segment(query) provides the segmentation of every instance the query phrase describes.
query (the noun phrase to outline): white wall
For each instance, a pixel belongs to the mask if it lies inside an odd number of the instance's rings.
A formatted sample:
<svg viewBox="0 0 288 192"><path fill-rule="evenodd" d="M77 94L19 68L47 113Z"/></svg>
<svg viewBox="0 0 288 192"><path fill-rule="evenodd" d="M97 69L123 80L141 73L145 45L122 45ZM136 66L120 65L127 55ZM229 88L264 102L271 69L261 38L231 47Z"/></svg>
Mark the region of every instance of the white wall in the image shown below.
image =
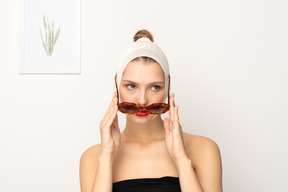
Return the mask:
<svg viewBox="0 0 288 192"><path fill-rule="evenodd" d="M223 162L223 185L225 191L241 192L270 191L284 192L288 190L287 182L288 142L287 138L288 96L288 60L287 56L288 46L288 2L284 0L204 1L169 1L165 0L127 1L112 1L82 0L82 75L18 75L19 25L19 0L0 0L0 134L0 191L51 192L80 191L79 178L79 160L83 151L89 147L100 142L100 135L98 125L104 114L112 96L116 63L122 49L131 41L134 34L138 29L146 28L152 32L156 42L165 52L170 63L172 89L176 95L176 101L180 106L180 118L184 131L209 137L217 142L221 150ZM123 115L120 123L123 127Z"/></svg>

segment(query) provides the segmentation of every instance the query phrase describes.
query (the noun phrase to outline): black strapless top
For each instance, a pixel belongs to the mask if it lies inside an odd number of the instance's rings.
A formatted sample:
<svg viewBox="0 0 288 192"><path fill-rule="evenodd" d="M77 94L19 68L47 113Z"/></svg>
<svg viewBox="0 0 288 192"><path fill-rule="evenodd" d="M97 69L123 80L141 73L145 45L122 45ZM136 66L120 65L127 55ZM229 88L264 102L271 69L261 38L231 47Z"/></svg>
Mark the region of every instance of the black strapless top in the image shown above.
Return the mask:
<svg viewBox="0 0 288 192"><path fill-rule="evenodd" d="M156 178L143 178L131 179L120 181L113 183L113 188L112 192L181 192L179 177L164 176L166 177Z"/></svg>

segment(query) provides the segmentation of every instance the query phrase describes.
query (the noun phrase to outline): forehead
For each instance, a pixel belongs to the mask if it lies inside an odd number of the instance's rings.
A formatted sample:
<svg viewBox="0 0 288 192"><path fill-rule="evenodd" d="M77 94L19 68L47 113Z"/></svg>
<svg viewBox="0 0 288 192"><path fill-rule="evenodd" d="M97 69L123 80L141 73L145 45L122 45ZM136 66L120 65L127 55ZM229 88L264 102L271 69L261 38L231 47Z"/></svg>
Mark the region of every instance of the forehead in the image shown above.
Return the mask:
<svg viewBox="0 0 288 192"><path fill-rule="evenodd" d="M150 81L164 81L164 73L162 67L156 62L150 62L146 63L139 61L133 61L128 64L123 72L122 76L122 80L125 79L127 79L133 81L145 81L143 80Z"/></svg>

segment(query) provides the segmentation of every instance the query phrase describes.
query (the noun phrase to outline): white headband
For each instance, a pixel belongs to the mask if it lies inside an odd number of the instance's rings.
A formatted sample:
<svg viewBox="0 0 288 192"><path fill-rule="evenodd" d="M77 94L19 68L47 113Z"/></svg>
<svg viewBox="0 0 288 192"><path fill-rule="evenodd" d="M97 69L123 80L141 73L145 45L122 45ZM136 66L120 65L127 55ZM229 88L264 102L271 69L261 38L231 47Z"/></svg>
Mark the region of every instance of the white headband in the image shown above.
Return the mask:
<svg viewBox="0 0 288 192"><path fill-rule="evenodd" d="M168 61L163 51L155 44L148 38L144 37L143 37L134 42L133 42L131 46L126 49L123 54L117 67L117 83L119 94L120 92L120 84L124 70L130 61L138 57L144 56L149 57L153 59L159 63L163 70L165 79L165 93L164 102L168 96L169 68ZM121 100L120 97L119 95L119 100Z"/></svg>

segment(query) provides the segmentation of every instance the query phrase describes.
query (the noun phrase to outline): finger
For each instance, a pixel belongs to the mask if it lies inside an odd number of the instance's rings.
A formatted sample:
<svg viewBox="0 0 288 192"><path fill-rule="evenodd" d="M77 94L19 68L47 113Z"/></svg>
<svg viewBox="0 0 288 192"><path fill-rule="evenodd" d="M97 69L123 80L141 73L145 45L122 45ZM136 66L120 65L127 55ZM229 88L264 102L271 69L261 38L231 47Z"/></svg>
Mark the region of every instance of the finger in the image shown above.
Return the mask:
<svg viewBox="0 0 288 192"><path fill-rule="evenodd" d="M112 111L111 114L108 119L106 123L107 123L107 125L111 126L114 122L115 118L117 114L118 109L117 111L118 107L116 106L115 106Z"/></svg>
<svg viewBox="0 0 288 192"><path fill-rule="evenodd" d="M172 103L172 99L171 101L172 95L173 94L172 92L169 96L169 104L170 102L169 111L169 116L171 121L172 113L172 107L173 109Z"/></svg>
<svg viewBox="0 0 288 192"><path fill-rule="evenodd" d="M179 121L179 112L178 114L179 109L179 105L176 105L175 108L175 126L176 124L179 131L181 128Z"/></svg>
<svg viewBox="0 0 288 192"><path fill-rule="evenodd" d="M115 92L113 92L113 97L111 102L107 110L106 111L106 112L103 118L103 120L105 123L108 118L109 116L109 113L110 115L112 110L113 112L113 108L117 103L117 96L116 98L117 93Z"/></svg>
<svg viewBox="0 0 288 192"><path fill-rule="evenodd" d="M116 95L116 91L114 91L113 94L112 99L108 108L109 111L110 107L111 109L115 101ZM107 112L107 111L106 110L106 112Z"/></svg>
<svg viewBox="0 0 288 192"><path fill-rule="evenodd" d="M174 98L175 94L173 92L170 96L170 114L169 112L170 116L170 121L174 122L172 121L174 121L174 117L175 111L174 113L175 107Z"/></svg>
<svg viewBox="0 0 288 192"><path fill-rule="evenodd" d="M178 123L179 123L179 105L176 105L175 108L175 122Z"/></svg>
<svg viewBox="0 0 288 192"><path fill-rule="evenodd" d="M169 116L169 122L168 120L169 124L169 128L171 132L173 129L173 111L172 98L173 94L171 94L169 98L170 105Z"/></svg>
<svg viewBox="0 0 288 192"><path fill-rule="evenodd" d="M113 129L114 127L117 131L120 130L118 124L118 117L117 112L113 122ZM116 108L116 110L117 110L117 109Z"/></svg>
<svg viewBox="0 0 288 192"><path fill-rule="evenodd" d="M111 116L113 116L114 113L117 112L118 107L116 103L116 100L113 101L115 102L113 106L111 106L111 110L110 108L108 115L107 113L107 117L106 115L105 118L104 122L107 123L109 120ZM110 122L109 125L111 125Z"/></svg>
<svg viewBox="0 0 288 192"><path fill-rule="evenodd" d="M164 121L164 126L166 138L169 134L170 130L170 122L169 118L165 118Z"/></svg>

